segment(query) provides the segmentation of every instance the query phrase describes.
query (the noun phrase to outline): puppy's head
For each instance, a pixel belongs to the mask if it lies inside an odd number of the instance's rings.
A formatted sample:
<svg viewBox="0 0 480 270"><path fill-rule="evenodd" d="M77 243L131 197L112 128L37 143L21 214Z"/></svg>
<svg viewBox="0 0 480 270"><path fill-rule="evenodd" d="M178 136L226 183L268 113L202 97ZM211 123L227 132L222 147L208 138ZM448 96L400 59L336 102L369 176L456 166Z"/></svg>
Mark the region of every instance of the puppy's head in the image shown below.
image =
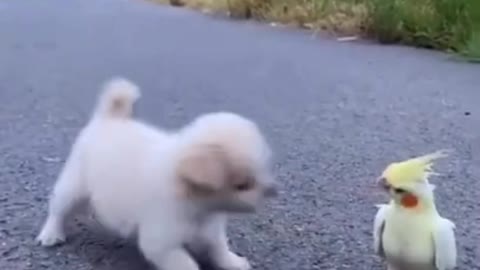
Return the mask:
<svg viewBox="0 0 480 270"><path fill-rule="evenodd" d="M183 196L199 205L213 211L238 212L253 212L264 198L276 195L276 189L271 170L271 150L257 127L253 122L235 114L227 113L215 113L201 116L180 133L183 141L176 173L177 179L182 187Z"/></svg>

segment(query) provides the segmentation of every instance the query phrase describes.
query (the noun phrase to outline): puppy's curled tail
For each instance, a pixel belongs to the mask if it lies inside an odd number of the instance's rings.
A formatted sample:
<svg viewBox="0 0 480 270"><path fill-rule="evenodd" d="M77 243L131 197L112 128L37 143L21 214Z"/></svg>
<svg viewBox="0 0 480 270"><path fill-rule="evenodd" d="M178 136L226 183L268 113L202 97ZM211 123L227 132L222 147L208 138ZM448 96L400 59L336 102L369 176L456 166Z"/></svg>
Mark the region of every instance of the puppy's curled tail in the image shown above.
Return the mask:
<svg viewBox="0 0 480 270"><path fill-rule="evenodd" d="M100 95L95 114L96 117L121 118L130 118L133 113L133 105L140 96L140 92L139 87L132 82L124 78L116 77L106 82Z"/></svg>

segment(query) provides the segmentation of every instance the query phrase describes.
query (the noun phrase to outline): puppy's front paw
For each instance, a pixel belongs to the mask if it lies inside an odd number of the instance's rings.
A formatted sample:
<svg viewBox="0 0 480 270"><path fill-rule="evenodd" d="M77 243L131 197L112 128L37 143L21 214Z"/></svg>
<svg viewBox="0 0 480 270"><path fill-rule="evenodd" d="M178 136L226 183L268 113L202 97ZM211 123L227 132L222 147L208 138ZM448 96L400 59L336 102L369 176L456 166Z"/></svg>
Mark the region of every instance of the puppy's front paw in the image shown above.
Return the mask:
<svg viewBox="0 0 480 270"><path fill-rule="evenodd" d="M42 229L40 233L37 237L36 240L40 245L48 247L48 246L52 246L65 242L66 238L65 234L62 228L61 227L51 223L52 222L47 222Z"/></svg>
<svg viewBox="0 0 480 270"><path fill-rule="evenodd" d="M243 257L240 256L232 252L229 252L228 255L224 256L223 257L218 263L220 268L224 270L250 270L251 266L247 258Z"/></svg>

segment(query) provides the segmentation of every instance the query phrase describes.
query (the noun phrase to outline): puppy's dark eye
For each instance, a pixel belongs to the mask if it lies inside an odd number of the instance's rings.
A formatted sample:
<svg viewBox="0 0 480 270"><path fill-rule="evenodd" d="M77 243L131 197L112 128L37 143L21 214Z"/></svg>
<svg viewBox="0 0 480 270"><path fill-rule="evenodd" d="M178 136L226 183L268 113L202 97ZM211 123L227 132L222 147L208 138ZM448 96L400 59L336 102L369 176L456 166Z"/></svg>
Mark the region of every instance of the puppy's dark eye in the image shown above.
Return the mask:
<svg viewBox="0 0 480 270"><path fill-rule="evenodd" d="M400 194L406 193L407 192L403 189L399 188L395 188L393 189L395 193Z"/></svg>
<svg viewBox="0 0 480 270"><path fill-rule="evenodd" d="M247 179L243 181L234 185L235 190L240 191L246 191L252 189L254 185L254 180L252 179Z"/></svg>
<svg viewBox="0 0 480 270"><path fill-rule="evenodd" d="M251 186L248 182L244 182L246 183L243 183L235 185L235 189L238 191L245 191L250 189L251 187Z"/></svg>

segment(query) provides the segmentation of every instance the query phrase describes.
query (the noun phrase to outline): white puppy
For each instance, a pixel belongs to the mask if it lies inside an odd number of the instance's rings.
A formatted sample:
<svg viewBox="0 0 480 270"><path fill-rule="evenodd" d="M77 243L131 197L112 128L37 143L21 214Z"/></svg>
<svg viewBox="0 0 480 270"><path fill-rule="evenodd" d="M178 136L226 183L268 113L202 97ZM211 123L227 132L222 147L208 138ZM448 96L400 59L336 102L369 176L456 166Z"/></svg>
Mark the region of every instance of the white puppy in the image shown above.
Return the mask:
<svg viewBox="0 0 480 270"><path fill-rule="evenodd" d="M136 237L139 246L145 257L160 270L197 270L198 266L185 247L208 252L214 263L225 270L245 270L251 268L247 260L230 251L226 234L226 219L228 213L253 212L264 198L274 195L275 189L270 167L271 151L256 125L251 121L232 113L212 113L201 116L177 132L167 133L132 118L133 105L140 95L138 87L124 79L117 78L112 80L106 85L92 118L80 133L72 147L71 152L53 190L49 205L49 215L37 239L43 246L49 246L65 241L64 225L66 218L80 202L86 201L101 224L123 237Z"/></svg>

